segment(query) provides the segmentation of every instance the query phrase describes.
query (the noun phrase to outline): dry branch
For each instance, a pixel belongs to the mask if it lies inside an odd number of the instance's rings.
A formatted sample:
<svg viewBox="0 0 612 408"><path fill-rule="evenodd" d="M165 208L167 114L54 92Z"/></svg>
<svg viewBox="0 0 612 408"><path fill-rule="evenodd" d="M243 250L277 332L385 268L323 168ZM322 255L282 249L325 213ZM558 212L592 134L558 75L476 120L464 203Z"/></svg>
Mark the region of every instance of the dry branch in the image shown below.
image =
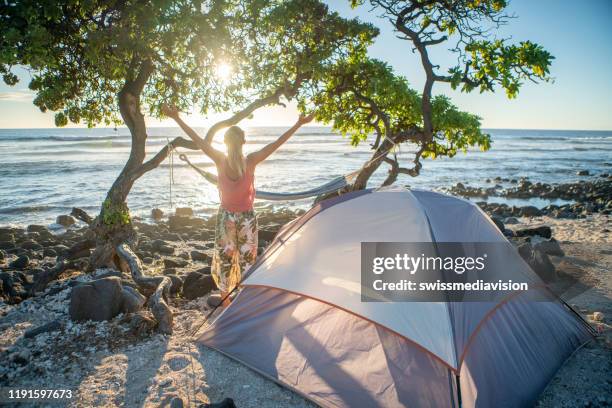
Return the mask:
<svg viewBox="0 0 612 408"><path fill-rule="evenodd" d="M123 262L125 262L131 273L132 278L139 288L142 293L149 297L148 304L152 312L158 323L158 327L161 332L168 334L172 334L173 318L173 314L166 302L166 298L171 286L171 279L165 276L157 277L149 277L144 275L142 266L138 257L131 249L128 244L124 243L116 246L116 251Z"/></svg>

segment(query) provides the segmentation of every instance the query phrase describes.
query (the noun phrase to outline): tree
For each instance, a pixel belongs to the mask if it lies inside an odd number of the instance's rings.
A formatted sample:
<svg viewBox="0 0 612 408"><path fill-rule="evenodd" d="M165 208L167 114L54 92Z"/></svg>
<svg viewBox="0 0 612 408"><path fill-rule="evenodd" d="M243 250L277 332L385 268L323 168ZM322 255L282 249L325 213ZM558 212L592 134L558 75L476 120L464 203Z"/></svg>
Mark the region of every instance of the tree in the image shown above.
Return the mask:
<svg viewBox="0 0 612 408"><path fill-rule="evenodd" d="M384 161L392 167L384 185L392 183L400 172L417 177L421 168L420 159L424 157L453 156L459 151L466 151L471 146L478 146L485 151L490 145L490 136L481 133L479 117L458 110L446 96L433 96L433 86L437 83L448 83L454 89L469 92L478 89L481 93L503 88L510 99L516 97L523 81L549 81L549 67L554 57L539 45L529 41L514 44L494 36L496 30L512 18L505 12L506 0L368 0L369 6L391 24L402 40L406 40L419 57L426 79L420 94L409 88L407 81L397 76L382 61L353 59L349 64L338 65L332 79L314 101L321 107L315 119L328 123L345 135L350 135L353 145L365 140L369 134L376 134L376 139L372 146L375 152L355 179L351 189L363 189L371 176ZM428 52L429 48L443 44L451 45L450 52L457 56L457 64L449 68L446 74L439 73L440 67L432 62ZM396 156L389 158L390 149L395 145L407 142L415 144L416 148L412 167L406 168L401 166ZM351 0L353 7L365 7L365 0Z"/></svg>
<svg viewBox="0 0 612 408"><path fill-rule="evenodd" d="M162 103L174 104L183 110L196 105L204 115L211 111L224 111L243 105L242 109L208 129L212 133L239 122L261 107L297 97L302 88L313 87L325 77L326 67L349 55L365 55L366 47L377 33L375 28L357 21L344 19L317 0L202 0L54 1L14 0L0 3L0 71L6 84L13 85L18 81L12 70L14 66L26 66L32 74L29 88L37 93L33 103L43 111L56 111L55 120L57 126L83 122L90 126L124 122L131 134L131 152L128 160L107 194L98 216L93 219L80 217L90 223L96 246L90 262L92 268L110 264L131 272L141 291L148 296L161 330L171 332L172 315L164 300L170 283L168 277L146 277L139 260L130 247L137 242L126 201L132 186L141 176L157 167L169 155L168 145L146 160L147 131L143 111L157 117ZM220 81L215 72L222 63L231 65L233 72L228 81ZM197 149L193 142L176 137L171 146Z"/></svg>

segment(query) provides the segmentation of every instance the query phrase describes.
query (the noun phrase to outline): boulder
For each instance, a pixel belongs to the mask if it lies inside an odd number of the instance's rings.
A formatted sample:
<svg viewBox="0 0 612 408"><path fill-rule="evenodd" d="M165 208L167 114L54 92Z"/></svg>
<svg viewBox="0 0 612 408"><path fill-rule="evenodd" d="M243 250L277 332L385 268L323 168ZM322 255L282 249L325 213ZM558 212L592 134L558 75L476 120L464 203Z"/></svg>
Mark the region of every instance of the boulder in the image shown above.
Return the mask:
<svg viewBox="0 0 612 408"><path fill-rule="evenodd" d="M30 263L30 258L26 255L21 255L16 259L9 264L9 267L15 269L24 269L28 267Z"/></svg>
<svg viewBox="0 0 612 408"><path fill-rule="evenodd" d="M192 272L186 276L183 285L183 295L185 298L190 300L207 295L209 293L213 290L218 289L211 275L207 275L201 274L197 272Z"/></svg>
<svg viewBox="0 0 612 408"><path fill-rule="evenodd" d="M530 243L524 243L518 247L518 251L521 256L538 276L545 282L548 283L553 282L557 277L555 267L546 253L540 249L532 247Z"/></svg>
<svg viewBox="0 0 612 408"><path fill-rule="evenodd" d="M205 266L195 271L196 272L201 273L199 274L210 275L211 273L211 267L209 266Z"/></svg>
<svg viewBox="0 0 612 408"><path fill-rule="evenodd" d="M74 321L92 320L97 321L110 320L121 312L124 300L123 289L120 278L116 277L107 277L89 282L80 284L72 289L69 308L69 312L70 318Z"/></svg>
<svg viewBox="0 0 612 408"><path fill-rule="evenodd" d="M580 170L579 172L578 170L576 174L579 176L589 176L590 174L589 170Z"/></svg>
<svg viewBox="0 0 612 408"><path fill-rule="evenodd" d="M72 216L68 215L59 215L56 219L56 223L63 226L67 228L77 223L76 222L76 221Z"/></svg>
<svg viewBox="0 0 612 408"><path fill-rule="evenodd" d="M2 272L0 275L0 280L2 283L2 290L0 294L12 303L17 303L29 296L27 288L28 284L28 279L22 272Z"/></svg>
<svg viewBox="0 0 612 408"><path fill-rule="evenodd" d="M174 215L176 216L170 216L168 220L168 224L171 230L185 229L189 227L201 227L205 225L205 220L201 218L188 216L180 216Z"/></svg>
<svg viewBox="0 0 612 408"><path fill-rule="evenodd" d="M541 241L535 244L534 248L541 250L548 255L553 256L558 256L562 257L566 255L561 248L559 242L553 238L551 238L548 240Z"/></svg>
<svg viewBox="0 0 612 408"><path fill-rule="evenodd" d="M276 235L277 232L275 231L268 230L264 229L260 229L258 232L258 240L263 241L272 241Z"/></svg>
<svg viewBox="0 0 612 408"><path fill-rule="evenodd" d="M178 258L173 259L171 258L167 258L165 259L164 260L164 264L165 268L179 268L184 267L188 265L188 261Z"/></svg>
<svg viewBox="0 0 612 408"><path fill-rule="evenodd" d="M192 261L205 262L210 262L211 258L207 253L195 250L194 250L190 253Z"/></svg>
<svg viewBox="0 0 612 408"><path fill-rule="evenodd" d="M194 212L192 208L186 207L178 207L180 208L176 208L175 213L176 216L181 217L192 217L194 214Z"/></svg>
<svg viewBox="0 0 612 408"><path fill-rule="evenodd" d="M145 303L146 299L142 294L135 289L129 286L122 286L122 294L123 300L121 308L121 312L126 313L134 313L142 309Z"/></svg>
<svg viewBox="0 0 612 408"><path fill-rule="evenodd" d="M28 225L27 229L26 227L27 232L48 232L48 230L46 226L40 225Z"/></svg>
<svg viewBox="0 0 612 408"><path fill-rule="evenodd" d="M88 248L75 248L75 250L71 251L69 250L67 254L66 255L66 259L69 260L73 260L81 258L87 258L91 257L92 249Z"/></svg>
<svg viewBox="0 0 612 408"><path fill-rule="evenodd" d="M173 398L172 399L170 403L170 408L183 408L184 406L183 400L179 397L177 396Z"/></svg>
<svg viewBox="0 0 612 408"><path fill-rule="evenodd" d="M170 293L174 295L175 294L177 294L181 292L183 288L183 279L177 275L172 274L168 274L170 275L167 275L171 280L172 281L170 289Z"/></svg>
<svg viewBox="0 0 612 408"><path fill-rule="evenodd" d="M174 254L175 248L167 243L166 241L160 240L154 240L152 243L152 247L154 251L158 252L165 255L170 255Z"/></svg>
<svg viewBox="0 0 612 408"><path fill-rule="evenodd" d="M0 249L7 250L5 249L10 249L15 247L15 241L13 237L11 235L10 239L8 238L5 239L1 238L0 239Z"/></svg>
<svg viewBox="0 0 612 408"><path fill-rule="evenodd" d="M505 232L505 228L504 224L500 218L498 217L491 217L491 219L495 224L499 230L503 233Z"/></svg>
<svg viewBox="0 0 612 408"><path fill-rule="evenodd" d="M525 217L534 217L542 215L541 211L536 207L534 206L524 206L526 207L522 207L520 212L520 216Z"/></svg>
<svg viewBox="0 0 612 408"><path fill-rule="evenodd" d="M35 241L31 240L26 240L20 244L21 248L28 250L35 250L35 251L44 249L42 248L44 247Z"/></svg>
<svg viewBox="0 0 612 408"><path fill-rule="evenodd" d="M521 229L515 231L515 236L519 237L534 236L538 236L549 239L552 235L552 229L548 226L540 226L540 227Z"/></svg>
<svg viewBox="0 0 612 408"><path fill-rule="evenodd" d="M162 219L164 214L162 210L158 208L155 208L151 210L151 216L153 220L158 221Z"/></svg>
<svg viewBox="0 0 612 408"><path fill-rule="evenodd" d="M506 219L505 217L504 223L510 225L517 224L520 222L514 217L507 217Z"/></svg>

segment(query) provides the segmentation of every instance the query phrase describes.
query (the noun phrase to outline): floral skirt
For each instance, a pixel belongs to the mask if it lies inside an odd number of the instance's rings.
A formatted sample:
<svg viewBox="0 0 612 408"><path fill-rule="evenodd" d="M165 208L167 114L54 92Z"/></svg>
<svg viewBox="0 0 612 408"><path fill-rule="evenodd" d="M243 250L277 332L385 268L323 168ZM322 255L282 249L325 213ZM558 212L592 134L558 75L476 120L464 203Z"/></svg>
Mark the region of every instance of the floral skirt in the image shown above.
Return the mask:
<svg viewBox="0 0 612 408"><path fill-rule="evenodd" d="M257 255L258 243L257 220L254 210L243 212L231 212L220 207L217 213L215 247L211 268L212 276L221 292L227 293L234 289L239 283L244 272L255 262Z"/></svg>

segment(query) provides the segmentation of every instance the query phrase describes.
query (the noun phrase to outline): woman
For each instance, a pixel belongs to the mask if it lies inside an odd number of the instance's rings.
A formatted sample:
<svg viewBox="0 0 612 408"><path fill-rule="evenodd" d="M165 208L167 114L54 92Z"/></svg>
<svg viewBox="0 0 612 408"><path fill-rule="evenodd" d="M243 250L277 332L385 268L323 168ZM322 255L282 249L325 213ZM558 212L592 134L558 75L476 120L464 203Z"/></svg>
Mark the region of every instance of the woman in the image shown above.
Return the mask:
<svg viewBox="0 0 612 408"><path fill-rule="evenodd" d="M257 219L252 206L255 197L254 174L256 166L267 158L291 137L302 125L311 121L314 115L305 116L301 115L296 123L276 140L257 151L244 156L242 149L245 142L245 133L239 126L233 126L227 129L224 138L227 150L226 154L212 147L213 134L208 134L204 140L180 118L178 109L164 105L161 112L176 121L183 130L215 163L219 181L218 186L221 203L218 212L216 224L215 250L211 267L211 273L220 291L220 296L211 296L208 303L216 307L223 299L223 306L229 305L228 294L240 283L242 275L256 260L258 244Z"/></svg>

